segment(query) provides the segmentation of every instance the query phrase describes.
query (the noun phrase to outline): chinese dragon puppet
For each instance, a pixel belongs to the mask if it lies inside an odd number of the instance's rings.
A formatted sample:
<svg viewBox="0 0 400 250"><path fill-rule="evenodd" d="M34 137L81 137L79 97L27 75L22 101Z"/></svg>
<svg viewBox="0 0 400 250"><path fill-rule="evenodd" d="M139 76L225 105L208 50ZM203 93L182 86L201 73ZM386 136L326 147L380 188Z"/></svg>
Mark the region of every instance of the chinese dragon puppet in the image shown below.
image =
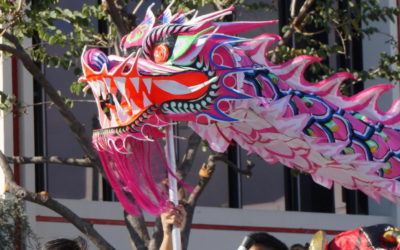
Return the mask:
<svg viewBox="0 0 400 250"><path fill-rule="evenodd" d="M335 74L328 78L315 84L308 82L303 75L307 66L322 59L309 56L300 56L278 66L267 60L266 53L269 46L282 38L273 34L266 34L250 39L234 36L248 30L276 23L275 21L253 22L216 22L215 20L232 12L232 8L201 16L194 13L192 19L187 22L187 15L194 12L172 14L169 6L158 19L153 14L150 6L143 22L122 40L121 47L129 56L123 57L113 55L107 56L97 48L86 51L82 57L83 76L79 80L88 83L97 102L101 129L93 132L93 144L98 151L111 184L125 209L132 214L139 214L138 206L154 214L158 214L166 199L166 193L160 184L162 170L157 169L167 166L160 147L155 141L164 136L160 129L171 121L188 121L191 128L207 141L214 150L224 152L233 140L250 153L256 153L271 164L279 161L286 166L309 173L315 182L328 188L335 182L349 189L357 189L377 200L382 196L396 203L400 192L400 113L400 104L398 99L387 113L377 108L377 99L385 92L391 89L392 85L375 86L350 97L341 95L339 88L343 81L354 76L345 72ZM104 113L105 105L109 111Z"/></svg>

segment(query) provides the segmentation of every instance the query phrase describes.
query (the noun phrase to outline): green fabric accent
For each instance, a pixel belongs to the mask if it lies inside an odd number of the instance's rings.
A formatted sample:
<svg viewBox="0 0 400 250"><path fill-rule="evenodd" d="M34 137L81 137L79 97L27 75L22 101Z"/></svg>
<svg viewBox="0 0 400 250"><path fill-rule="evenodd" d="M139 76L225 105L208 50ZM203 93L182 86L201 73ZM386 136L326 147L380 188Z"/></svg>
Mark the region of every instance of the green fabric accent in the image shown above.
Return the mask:
<svg viewBox="0 0 400 250"><path fill-rule="evenodd" d="M175 54L173 53L170 59L166 62L172 62L182 56L190 47L195 40L202 34L206 32L215 28L216 27L212 26L197 33L193 35L185 36L178 36L176 41L175 44L182 44L182 47L177 49L180 49ZM176 48L174 48L174 51L172 52L175 52Z"/></svg>
<svg viewBox="0 0 400 250"><path fill-rule="evenodd" d="M149 24L144 24L139 26L127 37L126 41L130 43L139 39L144 35L144 31L147 29L148 25ZM138 32L137 33L134 31L138 30Z"/></svg>

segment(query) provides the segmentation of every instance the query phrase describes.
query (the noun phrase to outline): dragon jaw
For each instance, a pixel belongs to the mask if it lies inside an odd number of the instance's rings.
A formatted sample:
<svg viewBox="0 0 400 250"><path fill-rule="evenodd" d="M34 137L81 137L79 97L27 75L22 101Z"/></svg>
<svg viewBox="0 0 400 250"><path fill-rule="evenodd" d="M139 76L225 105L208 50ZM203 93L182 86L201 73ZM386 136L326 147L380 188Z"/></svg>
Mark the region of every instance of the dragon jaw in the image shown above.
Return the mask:
<svg viewBox="0 0 400 250"><path fill-rule="evenodd" d="M133 123L150 107L154 105L159 105L166 102L177 99L186 100L198 99L206 93L209 84L216 81L216 77L210 78L200 72L183 72L172 74L164 74L160 73L151 75L140 75L140 65L146 65L143 59L139 59L140 49L135 58L133 53L118 65L110 70L103 66L101 71L95 71L82 59L84 76L78 80L89 83L86 89L91 88L99 110L99 118L102 129L126 126ZM114 104L105 104L110 110L110 120L103 110L101 103L108 99L110 95Z"/></svg>

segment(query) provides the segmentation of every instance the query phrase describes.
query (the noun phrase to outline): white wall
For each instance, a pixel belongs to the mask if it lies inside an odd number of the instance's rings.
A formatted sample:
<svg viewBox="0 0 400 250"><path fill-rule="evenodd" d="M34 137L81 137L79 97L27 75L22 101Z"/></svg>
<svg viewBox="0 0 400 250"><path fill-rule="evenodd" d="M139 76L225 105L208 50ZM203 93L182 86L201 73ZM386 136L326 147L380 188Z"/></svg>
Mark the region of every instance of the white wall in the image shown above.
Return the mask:
<svg viewBox="0 0 400 250"><path fill-rule="evenodd" d="M318 229L345 231L362 226L380 223L393 223L394 220L388 216L364 216L312 213L248 210L222 208L196 207L193 224L205 224L209 227L216 226L231 226L262 227L294 229ZM194 229L191 233L189 246L189 250L217 249L222 250L237 249L243 239L250 231L240 231L207 229L205 230ZM81 200L57 200L61 203L67 206L81 217L91 219L116 220L123 221L122 207L119 203L111 202L101 202ZM74 238L81 234L75 227L68 223L36 222L36 232L42 237L41 242L45 242L58 237L65 237ZM128 233L124 226L108 226L95 224L94 227L108 241L117 249L131 249ZM313 234L271 233L290 246L291 244L310 242ZM53 217L58 215L52 211L46 208L37 206L36 211L37 215ZM154 218L146 214L145 221L154 221ZM333 239L332 234L328 238Z"/></svg>

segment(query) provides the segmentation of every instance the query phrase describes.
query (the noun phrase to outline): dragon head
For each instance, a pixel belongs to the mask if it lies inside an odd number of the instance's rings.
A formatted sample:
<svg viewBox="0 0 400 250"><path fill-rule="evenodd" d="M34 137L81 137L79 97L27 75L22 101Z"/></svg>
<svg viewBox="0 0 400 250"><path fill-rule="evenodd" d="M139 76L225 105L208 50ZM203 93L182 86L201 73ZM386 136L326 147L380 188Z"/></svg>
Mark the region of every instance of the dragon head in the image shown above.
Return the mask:
<svg viewBox="0 0 400 250"><path fill-rule="evenodd" d="M232 35L275 22L276 21L258 22L225 23L213 22L212 20L232 13L232 8L197 17L197 12L190 21L186 21L186 16L194 12L171 14L171 4L158 19L155 18L150 6L142 23L122 39L121 49L130 55L126 58L113 55L107 57L101 50L91 49L83 54L82 62L84 75L80 80L89 83L86 89L91 88L97 103L101 129L94 132L94 144L98 150L103 149L108 150L111 143L121 152L128 152L123 138L130 137L141 140L148 140L148 130L166 125L168 121L177 121L181 120L194 121L200 124L210 124L217 121L225 121L229 122L238 120L229 115L234 101L252 98L242 90L243 73L263 66L252 59L243 48L254 49L261 44L250 43L248 39L239 38ZM108 112L104 112L104 107L108 107ZM269 39L260 39L264 43ZM123 141L116 144L116 139Z"/></svg>
<svg viewBox="0 0 400 250"><path fill-rule="evenodd" d="M267 70L265 54L268 45L280 38L274 35L264 35L252 40L232 36L258 27L275 23L275 21L218 23L213 20L232 13L233 8L197 17L197 11L190 21L186 21L186 16L194 12L171 14L170 5L157 20L149 7L143 22L134 30L121 40L121 49L129 56L123 57L113 55L107 56L99 49L92 49L85 52L82 57L82 66L84 74L79 80L89 83L85 90L91 88L97 103L101 128L93 133L93 144L99 153L106 173L114 190L126 210L132 214L139 214L138 210L132 203L131 195L135 198L136 204L153 214L159 214L160 207L165 205L165 189L161 188L158 176L151 176L158 171L151 170L161 164L169 171L161 150L155 139L165 135L158 129L173 121L187 121L207 126L221 122L227 124L241 120L234 112L246 99L250 101L259 96L269 96L269 88L263 88L266 83L274 85L278 84L278 78Z"/></svg>

